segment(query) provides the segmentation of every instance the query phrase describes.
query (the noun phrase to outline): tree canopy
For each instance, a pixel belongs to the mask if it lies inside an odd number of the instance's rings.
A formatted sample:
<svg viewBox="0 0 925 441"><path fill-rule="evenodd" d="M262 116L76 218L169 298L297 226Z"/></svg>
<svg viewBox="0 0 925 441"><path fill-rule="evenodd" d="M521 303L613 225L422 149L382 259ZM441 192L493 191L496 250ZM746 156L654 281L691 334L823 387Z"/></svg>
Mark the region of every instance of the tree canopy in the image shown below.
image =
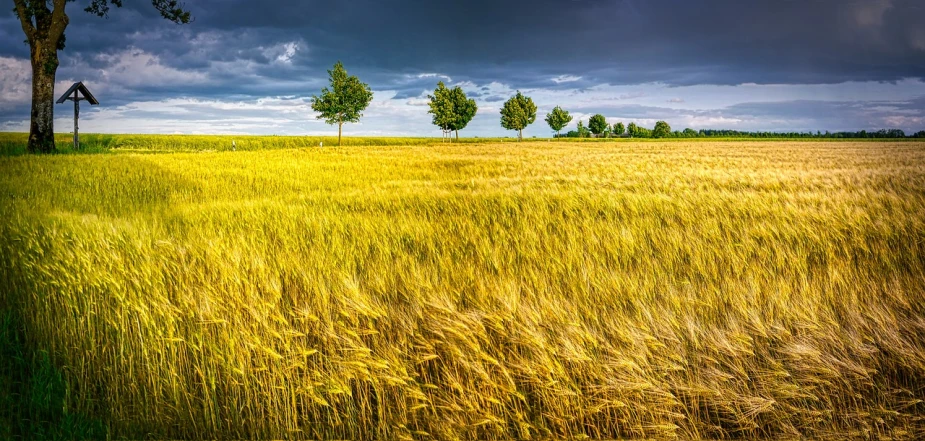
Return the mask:
<svg viewBox="0 0 925 441"><path fill-rule="evenodd" d="M546 116L545 120L548 124L550 128L556 132L556 136L559 137L561 130L571 122L573 118L570 114L559 106L557 106Z"/></svg>
<svg viewBox="0 0 925 441"><path fill-rule="evenodd" d="M449 90L441 80L435 90L433 95L428 95L429 101L429 108L428 113L433 114L432 123L438 127L444 132L444 138L449 131L455 116Z"/></svg>
<svg viewBox="0 0 925 441"><path fill-rule="evenodd" d="M612 133L617 136L622 136L625 132L626 131L623 123L622 122L618 122L613 125L613 128Z"/></svg>
<svg viewBox="0 0 925 441"><path fill-rule="evenodd" d="M579 120L576 127L576 136L579 138L586 138L590 136L590 132L584 124L583 120Z"/></svg>
<svg viewBox="0 0 925 441"><path fill-rule="evenodd" d="M657 121L654 128L652 132L652 136L656 138L661 138L671 136L671 129L667 122L663 121Z"/></svg>
<svg viewBox="0 0 925 441"><path fill-rule="evenodd" d="M468 123L472 120L477 112L478 108L474 99L469 99L461 87L457 86L451 89L447 88L441 80L435 90L433 95L428 95L430 111L427 112L433 115L432 123L442 129L444 133L455 131L457 140L459 137L458 132L466 127Z"/></svg>
<svg viewBox="0 0 925 441"><path fill-rule="evenodd" d="M151 0L152 4L162 17L176 23L189 23L192 18L190 14L178 0ZM92 0L88 7L84 8L86 12L102 17L107 17L111 5L118 7L122 7L122 0ZM32 3L38 3L34 0L31 0Z"/></svg>
<svg viewBox="0 0 925 441"><path fill-rule="evenodd" d="M474 99L469 99L461 87L457 86L450 90L450 96L454 109L456 118L454 120L451 129L456 131L458 140L458 131L464 129L477 113L478 107Z"/></svg>
<svg viewBox="0 0 925 441"><path fill-rule="evenodd" d="M518 139L522 141L522 130L535 121L537 108L532 99L524 95L518 90L516 95L505 102L501 110L501 126L506 129L518 131Z"/></svg>
<svg viewBox="0 0 925 441"><path fill-rule="evenodd" d="M70 20L66 12L66 5L73 0L13 0L15 14L18 18L30 49L32 70L32 102L30 118L30 131L27 150L34 153L48 153L55 150L54 131L54 89L56 72L59 65L58 51L65 49L65 32ZM166 19L175 23L184 24L192 21L192 15L176 0L151 0L153 7ZM92 0L84 11L102 17L108 16L111 6L121 7L124 0Z"/></svg>
<svg viewBox="0 0 925 441"><path fill-rule="evenodd" d="M330 85L330 89L326 87L322 89L320 96L311 96L311 109L319 113L318 118L324 119L327 124L338 124L338 146L341 142L342 124L347 123L354 123L359 121L362 116L362 111L367 108L373 97L373 93L367 84L363 83L355 76L349 76L342 63L338 60L332 70L328 70Z"/></svg>
<svg viewBox="0 0 925 441"><path fill-rule="evenodd" d="M600 135L607 129L607 125L606 118L601 114L594 114L589 120L588 127L590 131L596 135Z"/></svg>

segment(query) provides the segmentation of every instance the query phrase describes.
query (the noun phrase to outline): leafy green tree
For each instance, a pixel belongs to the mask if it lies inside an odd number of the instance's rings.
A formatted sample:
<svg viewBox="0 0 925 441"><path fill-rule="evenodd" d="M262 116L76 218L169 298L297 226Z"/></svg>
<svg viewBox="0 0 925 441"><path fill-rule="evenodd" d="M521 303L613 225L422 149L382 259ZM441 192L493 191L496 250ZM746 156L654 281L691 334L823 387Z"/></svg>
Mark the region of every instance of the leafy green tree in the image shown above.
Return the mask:
<svg viewBox="0 0 925 441"><path fill-rule="evenodd" d="M54 130L54 88L57 69L59 65L58 52L65 48L65 30L69 23L69 18L65 11L67 3L74 0L13 0L15 13L19 20L31 52L32 82L32 99L30 121L30 132L27 149L33 153L49 153L55 151ZM163 18L178 24L185 24L191 22L191 15L175 0L150 0L153 6ZM92 0L83 11L102 17L108 16L110 5L122 7L122 0Z"/></svg>
<svg viewBox="0 0 925 441"><path fill-rule="evenodd" d="M360 82L356 76L348 76L347 71L339 60L334 66L332 70L328 70L331 89L323 88L320 96L312 96L311 101L311 108L320 114L318 119L324 119L327 124L338 124L338 145L341 144L342 127L345 122L357 123L362 116L362 111L367 108L373 97L373 93L367 84Z"/></svg>
<svg viewBox="0 0 925 441"><path fill-rule="evenodd" d="M634 123L630 123L628 126L628 132L631 137L638 138L646 138L651 137L651 130L645 128L637 125Z"/></svg>
<svg viewBox="0 0 925 441"><path fill-rule="evenodd" d="M652 136L656 138L660 138L667 137L671 135L671 129L667 122L663 121L657 121L654 128L652 132Z"/></svg>
<svg viewBox="0 0 925 441"><path fill-rule="evenodd" d="M690 128L685 128L682 133L684 137L696 137L698 136L698 132Z"/></svg>
<svg viewBox="0 0 925 441"><path fill-rule="evenodd" d="M580 138L586 138L590 136L590 132L586 126L584 124L582 120L579 120L577 124L577 137Z"/></svg>
<svg viewBox="0 0 925 441"><path fill-rule="evenodd" d="M559 106L557 106L546 116L545 120L548 124L550 128L556 132L556 138L560 137L560 131L572 121L572 116L566 111Z"/></svg>
<svg viewBox="0 0 925 441"><path fill-rule="evenodd" d="M535 121L537 108L532 99L521 94L518 90L516 95L505 102L501 110L501 126L506 129L518 131L518 141L523 139L522 130Z"/></svg>
<svg viewBox="0 0 925 441"><path fill-rule="evenodd" d="M588 128L593 134L597 135L601 135L605 131L607 127L607 123L605 117L600 114L594 114L589 120Z"/></svg>
<svg viewBox="0 0 925 441"><path fill-rule="evenodd" d="M475 100L467 98L461 87L457 86L452 89L447 88L441 80L435 90L433 95L428 95L430 110L427 112L433 115L433 124L439 126L443 131L445 136L450 132L455 131L457 142L459 138L458 131L464 129L467 125L474 117L478 109Z"/></svg>
<svg viewBox="0 0 925 441"><path fill-rule="evenodd" d="M477 112L478 108L474 99L469 99L461 87L457 86L449 91L449 100L452 105L453 113L453 117L449 126L449 129L456 132L456 140L459 141L459 131L465 128L469 122L473 119Z"/></svg>
<svg viewBox="0 0 925 441"><path fill-rule="evenodd" d="M441 80L432 95L428 95L430 111L427 112L433 115L432 123L442 129L444 141L445 140L455 117L452 101L450 95L450 91Z"/></svg>
<svg viewBox="0 0 925 441"><path fill-rule="evenodd" d="M613 128L612 133L616 136L622 136L625 132L625 128L622 122L618 122L613 125Z"/></svg>

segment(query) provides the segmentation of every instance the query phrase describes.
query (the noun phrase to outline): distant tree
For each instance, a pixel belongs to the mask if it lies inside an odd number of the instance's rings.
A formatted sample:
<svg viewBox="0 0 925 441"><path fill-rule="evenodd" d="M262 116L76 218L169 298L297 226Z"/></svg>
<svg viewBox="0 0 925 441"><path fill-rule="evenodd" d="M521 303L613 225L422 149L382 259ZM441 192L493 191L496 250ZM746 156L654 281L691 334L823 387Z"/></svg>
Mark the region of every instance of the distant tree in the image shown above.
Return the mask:
<svg viewBox="0 0 925 441"><path fill-rule="evenodd" d="M593 134L597 135L601 135L605 131L607 127L607 123L605 117L600 114L594 114L589 120L588 128Z"/></svg>
<svg viewBox="0 0 925 441"><path fill-rule="evenodd" d="M622 122L618 122L613 125L613 128L612 133L616 136L622 136L625 132L625 128Z"/></svg>
<svg viewBox="0 0 925 441"><path fill-rule="evenodd" d="M341 145L342 125L349 122L353 123L358 122L362 115L362 111L367 108L373 97L373 93L367 84L360 82L356 76L349 76L342 63L338 60L332 70L328 71L331 89L325 87L321 92L321 96L312 96L311 101L311 109L320 113L318 119L324 119L327 124L338 124L338 145Z"/></svg>
<svg viewBox="0 0 925 441"><path fill-rule="evenodd" d="M632 137L637 138L646 138L651 137L651 130L637 125L634 123L630 123L628 127L628 132Z"/></svg>
<svg viewBox="0 0 925 441"><path fill-rule="evenodd" d="M518 131L518 141L523 139L522 133L523 129L534 122L536 118L536 106L531 98L522 95L520 91L517 91L516 95L505 102L501 110L501 126L506 129Z"/></svg>
<svg viewBox="0 0 925 441"><path fill-rule="evenodd" d="M474 99L469 99L461 87L457 86L450 90L449 97L453 107L453 113L454 117L449 127L452 130L456 132L456 140L459 141L459 131L465 128L469 122L473 119L477 112L478 108Z"/></svg>
<svg viewBox="0 0 925 441"><path fill-rule="evenodd" d="M698 132L690 128L685 128L682 133L684 137L696 137L698 136Z"/></svg>
<svg viewBox="0 0 925 441"><path fill-rule="evenodd" d="M445 83L439 81L433 95L428 95L430 111L427 112L433 115L432 123L440 128L443 134L443 140L445 141L455 116L453 109L453 104L450 95L450 89L446 88Z"/></svg>
<svg viewBox="0 0 925 441"><path fill-rule="evenodd" d="M557 105L546 117L545 121L547 122L550 128L556 132L556 137L560 137L560 131L572 121L572 116L570 116L569 112L564 110Z"/></svg>
<svg viewBox="0 0 925 441"><path fill-rule="evenodd" d="M577 137L580 138L586 138L590 136L590 132L587 127L586 128L582 120L579 120L577 124Z"/></svg>
<svg viewBox="0 0 925 441"><path fill-rule="evenodd" d="M913 137L918 138L925 138L925 130L917 132L913 135Z"/></svg>
<svg viewBox="0 0 925 441"><path fill-rule="evenodd" d="M656 138L662 138L667 137L671 135L671 129L667 122L663 121L656 122L654 130L652 132L652 136Z"/></svg>
<svg viewBox="0 0 925 441"><path fill-rule="evenodd" d="M54 131L54 91L56 72L59 65L58 52L65 48L65 30L69 23L69 18L65 10L67 5L71 0L13 0L15 14L18 18L30 49L32 73L32 97L30 121L30 131L27 147L28 151L34 153L49 153L55 150ZM175 0L150 0L153 6L163 18L178 24L190 23L192 16ZM100 17L107 17L111 6L122 7L122 0L91 0L84 11Z"/></svg>
<svg viewBox="0 0 925 441"><path fill-rule="evenodd" d="M441 128L446 139L447 134L455 131L457 142L459 138L458 132L466 127L469 122L473 119L477 111L477 105L474 99L468 99L461 87L457 86L452 89L447 88L441 80L435 90L433 95L428 95L430 110L427 112L433 114L433 124Z"/></svg>

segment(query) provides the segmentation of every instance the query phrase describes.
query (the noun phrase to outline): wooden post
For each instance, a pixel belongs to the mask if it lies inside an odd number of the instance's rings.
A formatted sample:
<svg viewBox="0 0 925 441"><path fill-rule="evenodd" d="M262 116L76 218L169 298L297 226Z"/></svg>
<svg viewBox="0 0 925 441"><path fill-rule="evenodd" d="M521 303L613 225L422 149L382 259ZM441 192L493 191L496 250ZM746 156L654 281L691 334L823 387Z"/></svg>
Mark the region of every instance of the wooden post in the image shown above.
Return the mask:
<svg viewBox="0 0 925 441"><path fill-rule="evenodd" d="M78 91L75 89L73 98L74 102L74 139L73 139L75 151L80 149L79 148L78 119L79 117L79 100Z"/></svg>
<svg viewBox="0 0 925 441"><path fill-rule="evenodd" d="M79 141L79 102L82 100L87 100L90 105L98 105L99 103L82 82L76 83L55 102L58 104L62 104L69 100L74 101L74 128L73 137L74 151L79 150L80 146Z"/></svg>

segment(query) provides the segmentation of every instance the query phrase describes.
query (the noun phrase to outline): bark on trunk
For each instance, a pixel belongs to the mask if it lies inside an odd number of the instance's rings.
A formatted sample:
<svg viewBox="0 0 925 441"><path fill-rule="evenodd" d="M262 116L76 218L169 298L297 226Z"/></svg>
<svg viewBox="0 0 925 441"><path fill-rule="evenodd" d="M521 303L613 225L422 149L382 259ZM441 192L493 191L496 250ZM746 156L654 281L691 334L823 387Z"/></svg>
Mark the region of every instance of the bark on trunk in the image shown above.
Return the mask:
<svg viewBox="0 0 925 441"><path fill-rule="evenodd" d="M456 135L456 140L458 143L459 139L459 134L458 130L455 131Z"/></svg>
<svg viewBox="0 0 925 441"><path fill-rule="evenodd" d="M341 144L342 128L343 123L341 122L338 127L338 146L342 145Z"/></svg>
<svg viewBox="0 0 925 441"><path fill-rule="evenodd" d="M58 66L57 52L52 48L45 50L40 46L32 50L32 100L30 130L28 149L31 153L50 153L55 150L54 129L54 90L56 70Z"/></svg>
<svg viewBox="0 0 925 441"><path fill-rule="evenodd" d="M518 141L522 141L522 129L518 131Z"/></svg>

